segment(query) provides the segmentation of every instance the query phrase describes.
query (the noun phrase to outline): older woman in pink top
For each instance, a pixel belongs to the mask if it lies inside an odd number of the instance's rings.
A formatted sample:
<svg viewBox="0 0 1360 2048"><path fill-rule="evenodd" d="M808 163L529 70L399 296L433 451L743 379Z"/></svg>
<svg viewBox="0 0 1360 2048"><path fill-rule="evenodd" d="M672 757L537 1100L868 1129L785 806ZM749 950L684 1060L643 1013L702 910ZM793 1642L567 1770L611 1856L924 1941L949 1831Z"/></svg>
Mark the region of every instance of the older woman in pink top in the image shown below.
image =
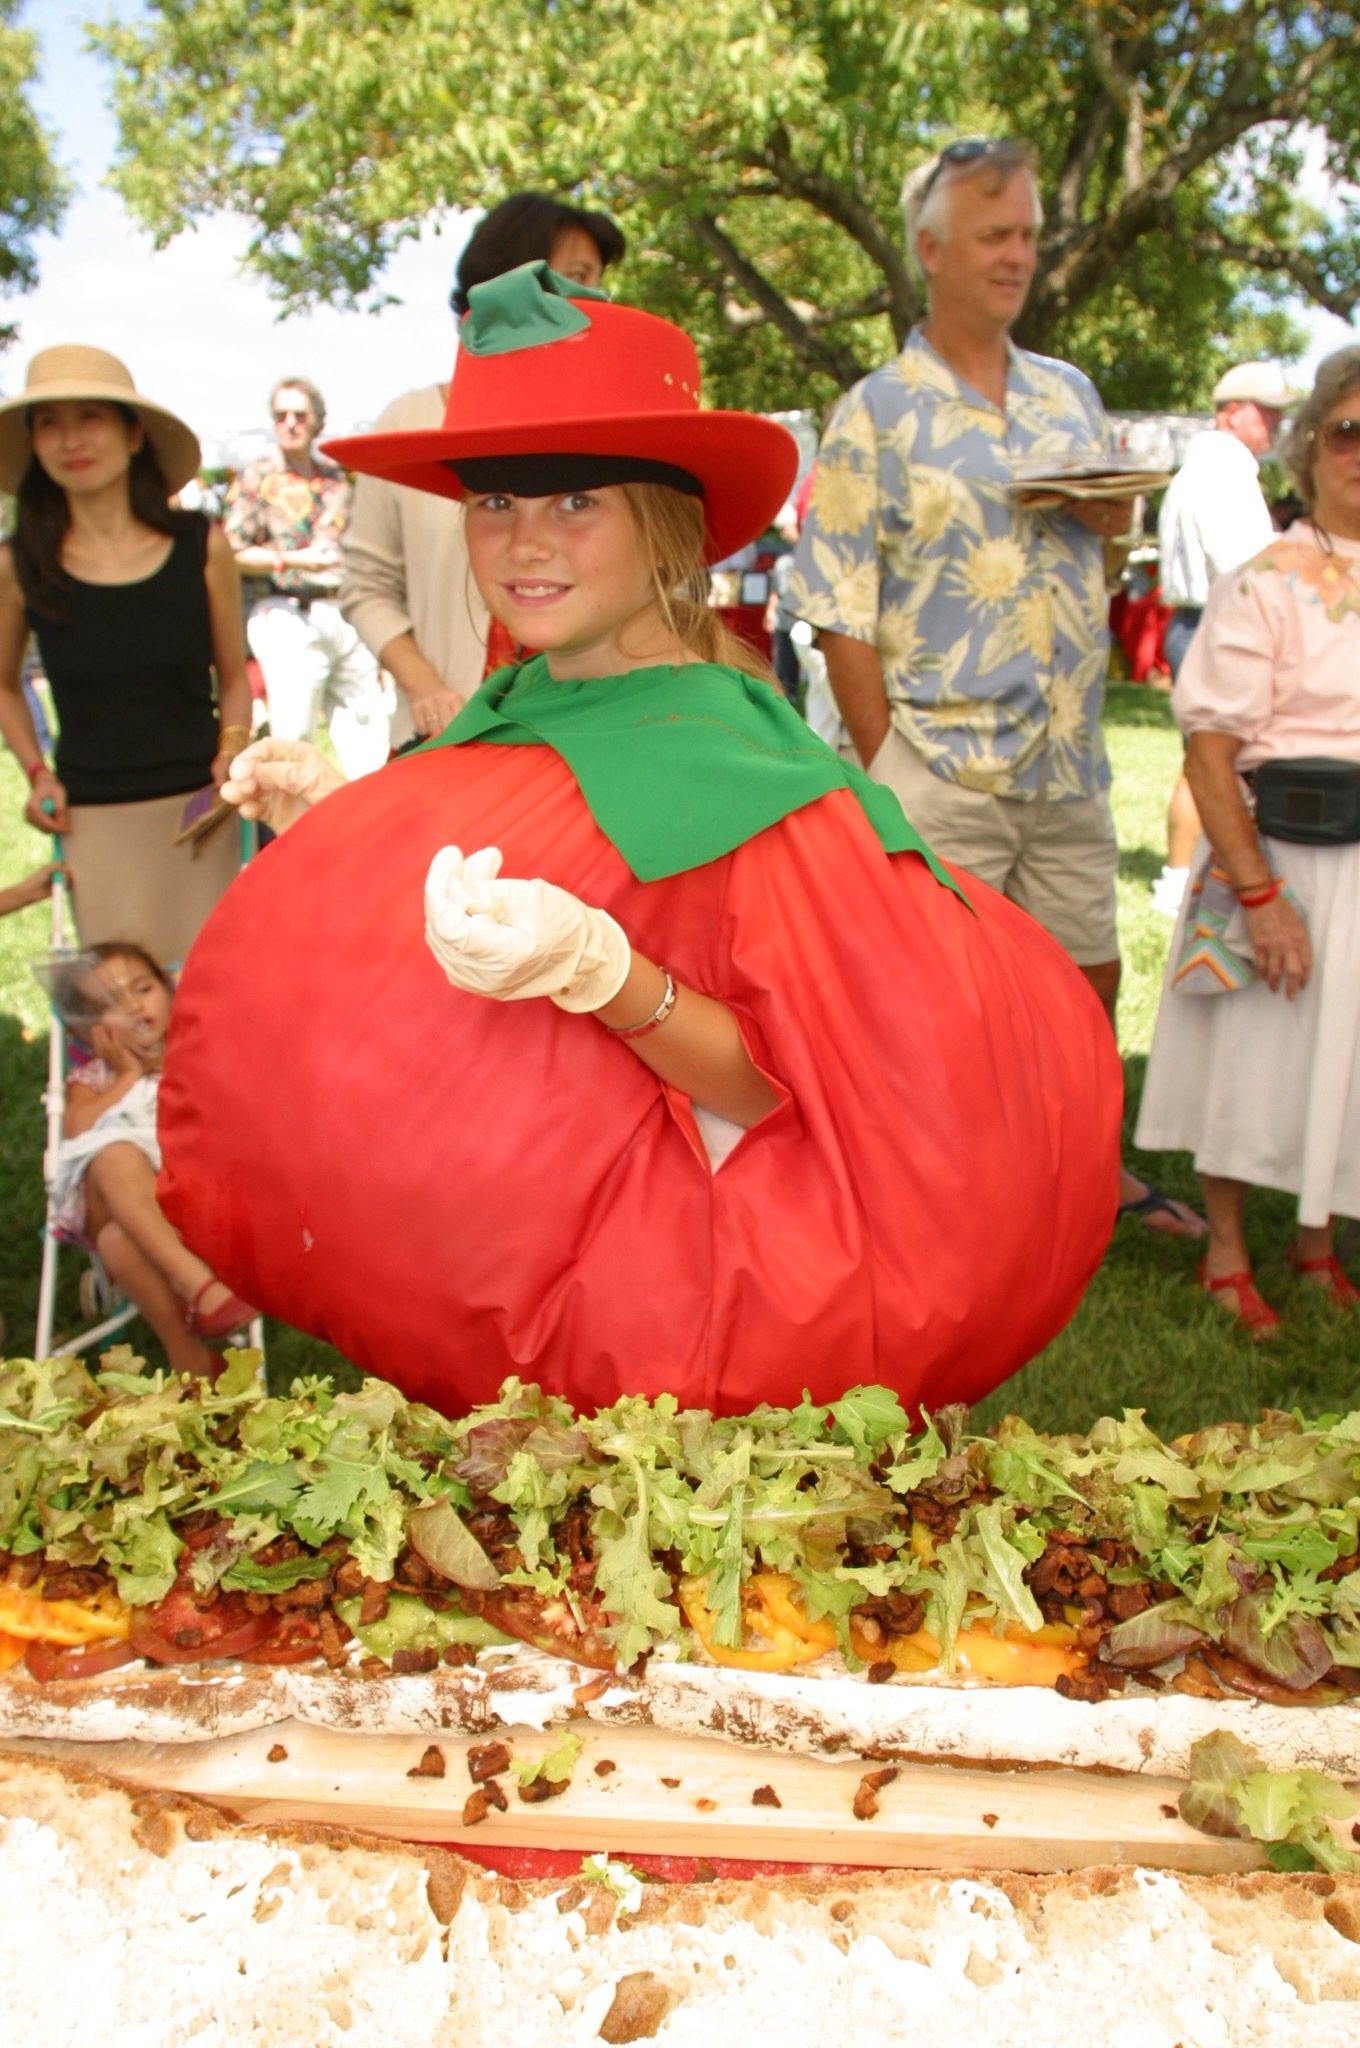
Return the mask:
<svg viewBox="0 0 1360 2048"><path fill-rule="evenodd" d="M1347 347L1322 362L1313 392L1288 427L1280 452L1310 514L1241 570L1218 579L1172 698L1188 742L1187 771L1205 829L1173 948L1136 1133L1140 1147L1193 1150L1211 1233L1199 1276L1204 1289L1256 1338L1272 1335L1280 1319L1255 1287L1243 1229L1247 1193L1254 1184L1298 1195L1299 1228L1288 1257L1295 1270L1346 1314L1360 1309L1360 1296L1333 1254L1334 1216L1360 1213L1360 347Z"/></svg>

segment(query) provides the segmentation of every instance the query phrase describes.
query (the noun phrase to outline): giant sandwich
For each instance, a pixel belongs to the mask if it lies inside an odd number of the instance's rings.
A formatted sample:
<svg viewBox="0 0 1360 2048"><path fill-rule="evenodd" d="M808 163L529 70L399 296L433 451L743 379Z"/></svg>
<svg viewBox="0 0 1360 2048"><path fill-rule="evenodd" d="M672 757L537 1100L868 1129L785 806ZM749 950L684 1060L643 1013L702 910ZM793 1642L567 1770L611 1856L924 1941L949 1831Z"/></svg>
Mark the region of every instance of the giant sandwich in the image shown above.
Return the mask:
<svg viewBox="0 0 1360 2048"><path fill-rule="evenodd" d="M496 1402L450 1422L373 1379L351 1394L308 1380L283 1397L262 1394L251 1354L235 1354L215 1389L143 1376L116 1353L97 1376L71 1359L0 1367L0 1733L187 1741L289 1718L382 1731L551 1723L584 1714L816 1751L1184 1773L1192 1743L1215 1728L1236 1727L1270 1765L1308 1764L1353 1776L1360 1743L1360 1416L1307 1424L1281 1413L1162 1444L1135 1413L1099 1422L1085 1437L1045 1438L1011 1417L991 1436L969 1436L962 1413L944 1411L915 1431L890 1392L860 1387L838 1402L722 1419L638 1398L588 1417L513 1381Z"/></svg>

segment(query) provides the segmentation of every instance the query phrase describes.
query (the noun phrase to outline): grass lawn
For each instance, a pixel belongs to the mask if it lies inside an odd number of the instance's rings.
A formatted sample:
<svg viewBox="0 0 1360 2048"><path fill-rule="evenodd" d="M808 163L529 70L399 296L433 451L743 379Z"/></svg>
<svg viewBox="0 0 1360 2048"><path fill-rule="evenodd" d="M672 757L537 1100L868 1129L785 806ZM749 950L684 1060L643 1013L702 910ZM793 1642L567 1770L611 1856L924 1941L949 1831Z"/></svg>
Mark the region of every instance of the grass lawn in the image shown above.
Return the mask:
<svg viewBox="0 0 1360 2048"><path fill-rule="evenodd" d="M1195 1247L1124 1222L1072 1323L1061 1336L982 1406L981 1422L1013 1409L1049 1430L1084 1429L1101 1412L1141 1406L1156 1429L1169 1434L1207 1421L1253 1416L1263 1405L1319 1411L1355 1406L1360 1372L1360 1327L1333 1314L1287 1275L1283 1252L1293 1228L1293 1202L1285 1196L1257 1193L1248 1207L1248 1230L1262 1291L1285 1315L1285 1328L1273 1347L1253 1347L1193 1286ZM1119 910L1124 972L1120 1022L1131 1129L1155 1016L1170 923L1151 911L1148 886L1163 862L1165 806L1181 754L1165 696L1144 687L1112 686L1106 720L1121 850ZM0 1300L12 1354L31 1346L40 1254L42 1110L46 1065L46 1007L27 962L47 946L48 910L42 905L0 922ZM44 844L20 821L24 784L11 757L0 753L0 882L12 881L39 862ZM336 1355L315 1341L271 1323L268 1336L271 1381L285 1381L296 1370L328 1369ZM1197 1185L1187 1157L1132 1158L1169 1192L1194 1199ZM58 1329L74 1325L77 1260L67 1257L58 1299ZM154 1350L142 1325L132 1335Z"/></svg>

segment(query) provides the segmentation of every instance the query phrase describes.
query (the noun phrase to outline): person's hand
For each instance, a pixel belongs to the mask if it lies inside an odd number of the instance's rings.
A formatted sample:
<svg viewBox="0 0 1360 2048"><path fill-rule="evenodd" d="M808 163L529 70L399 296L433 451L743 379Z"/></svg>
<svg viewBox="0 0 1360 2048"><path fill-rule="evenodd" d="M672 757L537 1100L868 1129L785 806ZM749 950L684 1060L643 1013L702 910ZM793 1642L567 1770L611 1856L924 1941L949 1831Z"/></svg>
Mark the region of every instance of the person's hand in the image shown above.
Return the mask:
<svg viewBox="0 0 1360 2048"><path fill-rule="evenodd" d="M159 1049L141 1048L130 1039L126 1029L114 1015L110 1014L91 1027L90 1041L92 1050L119 1078L136 1077L153 1070L159 1063Z"/></svg>
<svg viewBox="0 0 1360 2048"><path fill-rule="evenodd" d="M53 880L59 874L66 880L66 870L60 863L50 862L35 870L18 882L0 890L0 915L24 908L40 901L48 894Z"/></svg>
<svg viewBox="0 0 1360 2048"><path fill-rule="evenodd" d="M221 795L238 807L245 818L262 822L276 833L284 833L318 802L346 784L346 778L309 742L264 738L249 745L232 762L229 777L220 784Z"/></svg>
<svg viewBox="0 0 1360 2048"><path fill-rule="evenodd" d="M1072 516L1103 540L1132 539L1131 528L1138 502L1135 495L1128 498L1072 501L1069 508Z"/></svg>
<svg viewBox="0 0 1360 2048"><path fill-rule="evenodd" d="M408 699L414 730L423 738L435 737L446 728L464 707L465 699L456 691L449 689L438 689Z"/></svg>
<svg viewBox="0 0 1360 2048"><path fill-rule="evenodd" d="M1313 960L1311 944L1306 927L1286 897L1282 894L1255 908L1243 908L1257 972L1275 993L1283 986L1287 999L1292 1001L1306 984L1311 973Z"/></svg>
<svg viewBox="0 0 1360 2048"><path fill-rule="evenodd" d="M44 768L34 777L30 795L24 807L24 818L37 829L51 833L62 833L69 829L68 799L64 786L51 770Z"/></svg>
<svg viewBox="0 0 1360 2048"><path fill-rule="evenodd" d="M619 991L629 971L632 952L624 932L606 912L584 904L572 894L541 879L499 879L502 856L498 848L484 848L465 857L457 846L446 846L434 857L425 884L426 941L451 983L470 992L503 1000L545 996L570 1012L589 1012L605 1006Z"/></svg>

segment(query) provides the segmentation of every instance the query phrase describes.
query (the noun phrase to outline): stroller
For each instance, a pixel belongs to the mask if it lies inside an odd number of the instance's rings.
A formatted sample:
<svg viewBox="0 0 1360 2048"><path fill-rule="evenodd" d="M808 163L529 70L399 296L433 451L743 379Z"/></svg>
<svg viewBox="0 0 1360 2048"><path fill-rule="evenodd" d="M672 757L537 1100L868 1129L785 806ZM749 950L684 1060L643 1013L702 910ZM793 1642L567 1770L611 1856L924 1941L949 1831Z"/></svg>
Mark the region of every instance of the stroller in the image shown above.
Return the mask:
<svg viewBox="0 0 1360 2048"><path fill-rule="evenodd" d="M70 1232L57 1216L52 1196L63 1133L67 1076L72 1055L68 1031L53 993L50 976L35 964L35 971L49 989L48 1079L43 1098L46 1120L43 1172L46 1200L34 1352L35 1359L83 1354L104 1346L138 1317L138 1307L115 1288L92 1244ZM79 1305L84 1327L55 1346L53 1340L59 1261L63 1247L79 1251L87 1262L79 1281ZM72 944L68 928L68 891L60 869L54 874L51 892L51 965L57 968L77 963L82 956ZM264 1355L264 1319L256 1316L249 1325L245 1340ZM249 858L256 844L255 827L241 821L242 864ZM60 860L60 841L55 842L56 857Z"/></svg>

